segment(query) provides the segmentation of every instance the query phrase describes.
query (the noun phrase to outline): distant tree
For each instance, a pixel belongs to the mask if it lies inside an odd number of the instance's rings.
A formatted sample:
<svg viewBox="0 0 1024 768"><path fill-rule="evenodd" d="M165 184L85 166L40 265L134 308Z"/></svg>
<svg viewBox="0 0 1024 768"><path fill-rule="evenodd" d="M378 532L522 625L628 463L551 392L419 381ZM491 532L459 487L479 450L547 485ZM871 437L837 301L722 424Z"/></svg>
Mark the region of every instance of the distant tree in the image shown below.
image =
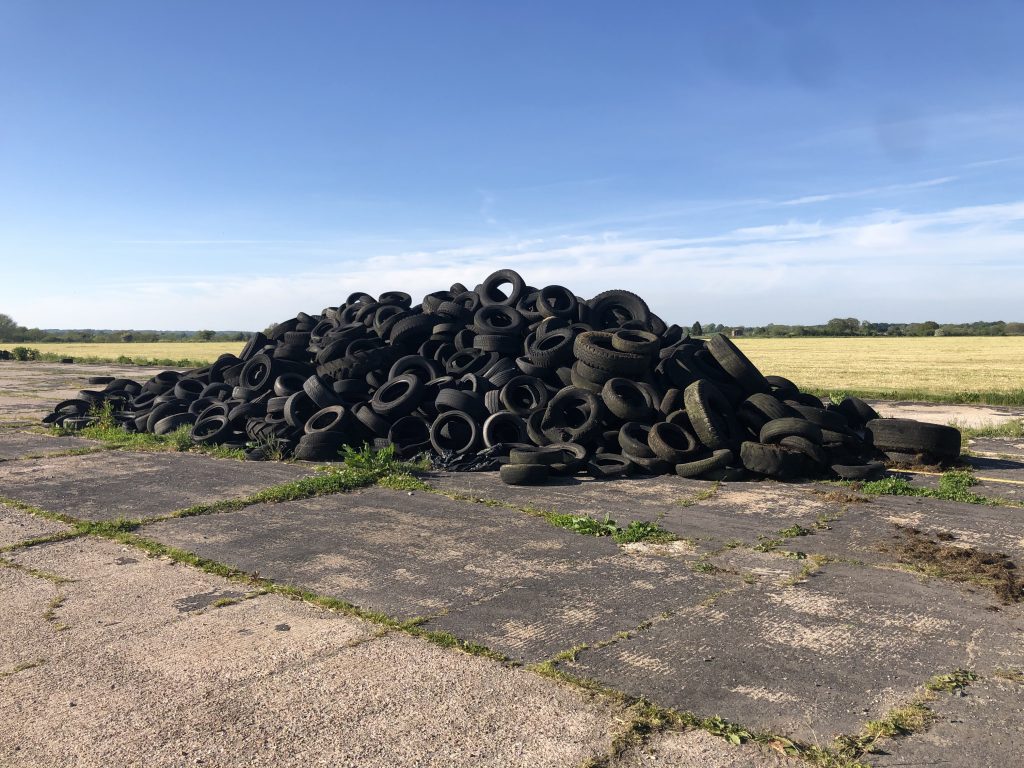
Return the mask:
<svg viewBox="0 0 1024 768"><path fill-rule="evenodd" d="M20 341L24 339L26 329L18 324L9 316L5 314L0 314L0 340L13 341Z"/></svg>
<svg viewBox="0 0 1024 768"><path fill-rule="evenodd" d="M703 334L703 330L701 325L699 321L695 321L691 327L691 334L694 336L699 336Z"/></svg>
<svg viewBox="0 0 1024 768"><path fill-rule="evenodd" d="M134 334L130 332L123 332L120 337L122 342L130 343L134 341Z"/></svg>
<svg viewBox="0 0 1024 768"><path fill-rule="evenodd" d="M1006 323L1004 331L1006 335L1024 335L1024 323L1020 322L1010 322Z"/></svg>
<svg viewBox="0 0 1024 768"><path fill-rule="evenodd" d="M201 330L196 332L196 337L201 341L209 341L213 339L215 332L211 330Z"/></svg>
<svg viewBox="0 0 1024 768"><path fill-rule="evenodd" d="M855 318L834 318L829 320L825 327L825 332L830 335L844 336L858 334L860 330L860 321Z"/></svg>
<svg viewBox="0 0 1024 768"><path fill-rule="evenodd" d="M246 337L244 333L240 332L236 332L232 337L232 341L245 341Z"/></svg>

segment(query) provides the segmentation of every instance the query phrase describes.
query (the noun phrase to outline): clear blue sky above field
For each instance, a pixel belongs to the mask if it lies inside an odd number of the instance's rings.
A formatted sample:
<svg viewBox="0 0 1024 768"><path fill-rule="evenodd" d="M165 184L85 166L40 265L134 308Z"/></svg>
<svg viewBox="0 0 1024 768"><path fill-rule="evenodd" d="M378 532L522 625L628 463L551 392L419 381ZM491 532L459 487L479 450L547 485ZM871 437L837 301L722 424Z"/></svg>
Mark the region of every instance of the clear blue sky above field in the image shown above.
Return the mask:
<svg viewBox="0 0 1024 768"><path fill-rule="evenodd" d="M531 284L562 283L587 296L611 287L635 290L670 322L819 322L846 315L874 321L1024 319L1024 45L1024 3L1018 2L570 2L143 2L5 0L0 6L0 254L3 264L0 309L24 324L47 327L262 328L273 320L339 303L352 290L438 291L457 279L471 286L496 267L515 266Z"/></svg>

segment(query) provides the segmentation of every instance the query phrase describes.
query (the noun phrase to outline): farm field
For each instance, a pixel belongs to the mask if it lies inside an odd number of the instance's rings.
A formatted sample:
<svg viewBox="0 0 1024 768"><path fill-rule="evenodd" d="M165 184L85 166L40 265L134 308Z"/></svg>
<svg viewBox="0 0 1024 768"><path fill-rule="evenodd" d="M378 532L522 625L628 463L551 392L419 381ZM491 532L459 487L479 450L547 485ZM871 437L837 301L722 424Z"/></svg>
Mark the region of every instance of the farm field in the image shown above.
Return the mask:
<svg viewBox="0 0 1024 768"><path fill-rule="evenodd" d="M1010 337L971 337L734 339L738 346L766 374L782 375L793 380L802 388L823 395L842 392L881 399L933 400L949 402L983 402L993 404L1024 405L1024 336Z"/></svg>
<svg viewBox="0 0 1024 768"><path fill-rule="evenodd" d="M1024 337L929 337L925 338L855 338L735 339L737 345L767 374L782 375L795 381L802 388L821 395L845 393L883 399L904 399L1024 405ZM70 356L81 362L116 361L127 356L132 362L172 365L208 363L227 352L240 352L243 342L167 342L163 343L57 343L29 345L48 356Z"/></svg>
<svg viewBox="0 0 1024 768"><path fill-rule="evenodd" d="M77 362L117 362L121 358L131 358L120 362L132 362L136 364L153 364L176 365L183 361L189 361L200 365L211 362L224 353L239 353L244 346L244 342L230 342L221 342L85 343L0 343L0 347L10 349L19 345L39 350L48 360L57 357L72 357Z"/></svg>

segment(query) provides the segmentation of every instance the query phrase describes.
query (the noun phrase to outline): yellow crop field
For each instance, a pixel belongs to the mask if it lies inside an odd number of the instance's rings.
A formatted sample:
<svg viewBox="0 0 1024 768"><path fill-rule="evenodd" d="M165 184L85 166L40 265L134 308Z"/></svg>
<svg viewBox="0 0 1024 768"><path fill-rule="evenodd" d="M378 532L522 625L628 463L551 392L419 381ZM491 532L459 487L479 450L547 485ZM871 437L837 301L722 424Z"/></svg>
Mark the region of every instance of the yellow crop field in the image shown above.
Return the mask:
<svg viewBox="0 0 1024 768"><path fill-rule="evenodd" d="M890 399L915 399L1018 404L1024 404L1024 336L1010 337L983 337L735 339L736 343L764 373L784 376L793 380L803 389L821 394L843 392ZM223 353L238 353L245 344L238 342L163 342L157 343L52 343L28 345L43 353L72 357L83 362L129 357L136 362L191 360L197 364L211 362Z"/></svg>
<svg viewBox="0 0 1024 768"><path fill-rule="evenodd" d="M22 345L38 350L45 355L55 355L71 357L84 362L95 360L115 361L120 357L128 357L137 362L156 360L188 360L198 362L212 362L219 356L226 353L238 354L244 346L244 342L165 342L143 343L42 343L31 342ZM4 347L9 348L19 345L5 342Z"/></svg>
<svg viewBox="0 0 1024 768"><path fill-rule="evenodd" d="M743 352L766 374L783 375L803 388L821 393L845 392L900 399L939 399L967 402L1024 403L1024 336L1007 337L804 338L784 339L733 339Z"/></svg>

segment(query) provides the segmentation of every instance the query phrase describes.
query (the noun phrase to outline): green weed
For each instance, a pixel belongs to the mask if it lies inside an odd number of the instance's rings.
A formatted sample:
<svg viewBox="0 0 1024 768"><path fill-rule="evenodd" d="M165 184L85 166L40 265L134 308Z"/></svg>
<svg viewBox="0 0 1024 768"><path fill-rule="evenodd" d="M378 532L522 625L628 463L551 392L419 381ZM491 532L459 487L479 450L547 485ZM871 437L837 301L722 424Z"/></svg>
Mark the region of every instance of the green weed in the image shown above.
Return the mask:
<svg viewBox="0 0 1024 768"><path fill-rule="evenodd" d="M951 693L961 691L972 682L978 680L979 676L971 670L961 669L957 669L950 673L934 676L926 682L925 687L930 691Z"/></svg>
<svg viewBox="0 0 1024 768"><path fill-rule="evenodd" d="M587 515L562 514L546 511L533 511L546 519L551 524L580 534L600 537L609 536L621 544L642 542L655 543L666 543L678 539L676 535L662 528L657 523L642 521L632 521L623 529L607 513L602 521Z"/></svg>

